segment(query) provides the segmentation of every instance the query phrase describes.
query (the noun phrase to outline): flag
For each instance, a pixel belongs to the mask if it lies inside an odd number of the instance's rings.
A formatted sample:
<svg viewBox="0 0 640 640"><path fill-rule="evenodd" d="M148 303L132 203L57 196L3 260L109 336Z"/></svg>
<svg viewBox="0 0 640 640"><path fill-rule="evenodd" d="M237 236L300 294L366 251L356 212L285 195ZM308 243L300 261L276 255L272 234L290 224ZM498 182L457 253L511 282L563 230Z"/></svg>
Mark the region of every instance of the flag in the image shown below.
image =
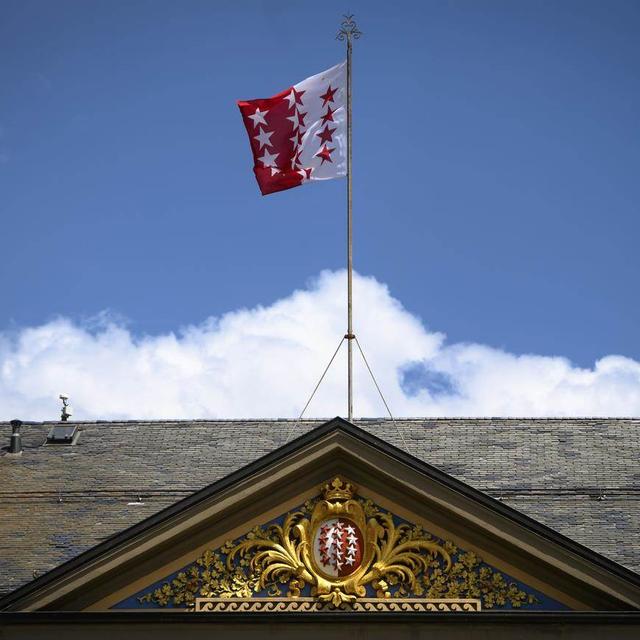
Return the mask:
<svg viewBox="0 0 640 640"><path fill-rule="evenodd" d="M308 78L270 98L237 102L247 131L254 160L254 172L260 189L263 195L299 186L307 182L346 176L347 139L346 88L346 61L323 72Z"/></svg>

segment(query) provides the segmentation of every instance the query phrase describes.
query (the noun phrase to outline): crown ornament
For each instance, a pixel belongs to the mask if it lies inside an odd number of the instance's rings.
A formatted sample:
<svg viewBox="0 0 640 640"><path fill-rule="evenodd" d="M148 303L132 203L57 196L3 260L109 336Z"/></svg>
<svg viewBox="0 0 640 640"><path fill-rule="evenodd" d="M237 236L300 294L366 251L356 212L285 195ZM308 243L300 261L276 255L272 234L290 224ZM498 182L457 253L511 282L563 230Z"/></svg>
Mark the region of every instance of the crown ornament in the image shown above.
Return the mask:
<svg viewBox="0 0 640 640"><path fill-rule="evenodd" d="M322 488L322 493L325 500L330 501L343 501L351 499L356 492L356 488L350 483L339 476L337 476L332 480L324 484Z"/></svg>

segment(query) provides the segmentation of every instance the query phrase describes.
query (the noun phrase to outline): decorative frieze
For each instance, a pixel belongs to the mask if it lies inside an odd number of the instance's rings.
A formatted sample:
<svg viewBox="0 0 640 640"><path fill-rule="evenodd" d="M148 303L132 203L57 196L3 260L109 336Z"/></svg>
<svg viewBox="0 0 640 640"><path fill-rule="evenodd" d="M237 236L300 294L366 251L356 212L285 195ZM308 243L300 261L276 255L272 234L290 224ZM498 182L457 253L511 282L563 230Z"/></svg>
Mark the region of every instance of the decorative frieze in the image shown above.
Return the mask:
<svg viewBox="0 0 640 640"><path fill-rule="evenodd" d="M323 612L336 611L336 607L330 602L322 602L315 598L300 597L295 599L281 598L196 598L194 612L226 612L231 613L254 612ZM481 611L481 601L477 599L441 599L399 598L390 599L368 598L361 598L350 604L348 610L358 612L378 613L401 612L475 612Z"/></svg>

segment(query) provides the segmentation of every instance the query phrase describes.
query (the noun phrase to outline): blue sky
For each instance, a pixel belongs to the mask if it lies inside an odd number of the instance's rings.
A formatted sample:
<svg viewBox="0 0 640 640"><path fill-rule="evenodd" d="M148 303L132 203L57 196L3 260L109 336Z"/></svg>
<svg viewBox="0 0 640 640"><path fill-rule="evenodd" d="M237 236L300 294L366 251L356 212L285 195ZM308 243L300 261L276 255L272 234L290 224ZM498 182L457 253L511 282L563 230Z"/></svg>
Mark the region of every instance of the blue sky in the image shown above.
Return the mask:
<svg viewBox="0 0 640 640"><path fill-rule="evenodd" d="M250 150L235 100L271 95L342 60L344 52L334 36L344 9L354 12L364 34L354 49L354 233L356 270L387 285L393 297L432 331L444 332L450 344L477 343L516 355L562 356L581 368L613 353L640 360L637 238L640 232L640 120L640 2L543 1L369 2L271 2L56 1L4 0L0 6L0 214L3 238L0 265L0 330L13 337L30 327L44 327L59 317L83 324L105 310L122 319L133 339L163 335L239 309L271 304L303 287L322 271L344 267L345 181L338 180L261 197L252 175ZM371 311L355 303L356 327ZM441 387L444 373L427 374Z"/></svg>

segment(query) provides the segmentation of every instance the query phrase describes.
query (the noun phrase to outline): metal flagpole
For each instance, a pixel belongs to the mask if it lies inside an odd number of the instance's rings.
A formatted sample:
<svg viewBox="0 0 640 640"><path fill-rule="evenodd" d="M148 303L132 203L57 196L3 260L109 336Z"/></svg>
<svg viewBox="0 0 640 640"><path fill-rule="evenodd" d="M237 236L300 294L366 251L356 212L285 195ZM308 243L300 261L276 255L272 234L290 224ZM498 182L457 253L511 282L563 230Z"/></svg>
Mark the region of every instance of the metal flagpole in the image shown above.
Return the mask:
<svg viewBox="0 0 640 640"><path fill-rule="evenodd" d="M352 316L352 269L353 265L352 242L352 119L351 97L352 93L351 87L352 67L352 39L358 39L361 35L354 20L352 15L345 15L337 36L338 40L342 41L346 40L347 50L347 332L345 336L348 347L348 370L347 374L348 398L348 420L353 421L353 342L354 338Z"/></svg>

